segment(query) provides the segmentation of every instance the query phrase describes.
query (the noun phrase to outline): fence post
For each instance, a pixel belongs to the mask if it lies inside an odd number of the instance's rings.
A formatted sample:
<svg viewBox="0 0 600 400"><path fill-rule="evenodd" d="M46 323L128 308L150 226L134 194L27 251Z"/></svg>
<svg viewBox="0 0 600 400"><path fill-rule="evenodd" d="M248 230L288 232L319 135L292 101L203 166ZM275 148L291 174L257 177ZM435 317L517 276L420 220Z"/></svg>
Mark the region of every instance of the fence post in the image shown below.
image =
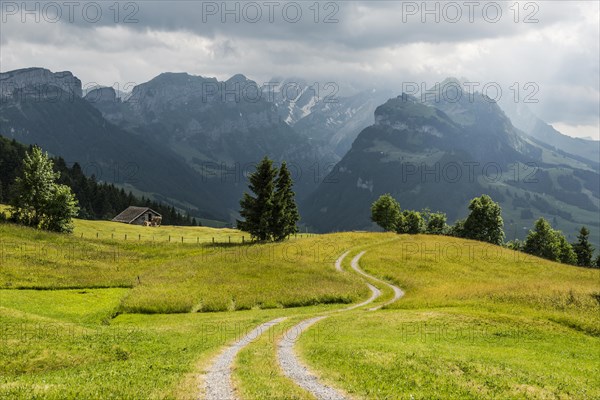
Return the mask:
<svg viewBox="0 0 600 400"><path fill-rule="evenodd" d="M215 240L213 236L212 239L212 243L214 247L215 241Z"/></svg>
<svg viewBox="0 0 600 400"><path fill-rule="evenodd" d="M169 235L168 240L170 243L171 241L171 235Z"/></svg>
<svg viewBox="0 0 600 400"><path fill-rule="evenodd" d="M138 235L138 240L141 241L141 234Z"/></svg>
<svg viewBox="0 0 600 400"><path fill-rule="evenodd" d="M111 239L114 239L114 233L111 233Z"/></svg>
<svg viewBox="0 0 600 400"><path fill-rule="evenodd" d="M242 244L246 243L245 242L245 238L246 237L242 236Z"/></svg>
<svg viewBox="0 0 600 400"><path fill-rule="evenodd" d="M99 235L98 231L96 234L96 238L98 239Z"/></svg>
<svg viewBox="0 0 600 400"><path fill-rule="evenodd" d="M229 245L231 242L231 236L228 237Z"/></svg>
<svg viewBox="0 0 600 400"><path fill-rule="evenodd" d="M197 244L199 244L199 237L197 237Z"/></svg>
<svg viewBox="0 0 600 400"><path fill-rule="evenodd" d="M126 233L124 237L125 239L126 241L127 239L127 235Z"/></svg>
<svg viewBox="0 0 600 400"><path fill-rule="evenodd" d="M181 240L181 242L184 243L184 238L182 235Z"/></svg>

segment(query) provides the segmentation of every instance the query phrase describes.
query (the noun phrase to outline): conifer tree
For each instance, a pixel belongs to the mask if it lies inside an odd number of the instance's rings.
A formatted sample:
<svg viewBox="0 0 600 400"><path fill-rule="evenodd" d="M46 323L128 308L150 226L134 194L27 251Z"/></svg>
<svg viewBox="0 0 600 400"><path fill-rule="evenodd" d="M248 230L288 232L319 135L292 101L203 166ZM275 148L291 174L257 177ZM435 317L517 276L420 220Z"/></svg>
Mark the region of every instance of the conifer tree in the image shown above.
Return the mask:
<svg viewBox="0 0 600 400"><path fill-rule="evenodd" d="M592 266L592 260L594 249L589 242L589 230L583 225L577 237L577 242L572 245L574 251L577 257L577 265L589 267Z"/></svg>
<svg viewBox="0 0 600 400"><path fill-rule="evenodd" d="M282 162L275 184L275 189L271 225L271 232L274 240L280 241L297 232L297 223L300 219L295 199L295 194L292 189L293 183L286 162Z"/></svg>
<svg viewBox="0 0 600 400"><path fill-rule="evenodd" d="M244 193L243 197L240 202L241 209L240 214L244 221L237 220L237 228L248 233L255 239L261 241L266 241L271 239L272 235L271 229L272 225L272 217L274 197L274 182L277 171L272 164L272 160L265 156L257 166L256 171L249 176L249 188L255 194Z"/></svg>

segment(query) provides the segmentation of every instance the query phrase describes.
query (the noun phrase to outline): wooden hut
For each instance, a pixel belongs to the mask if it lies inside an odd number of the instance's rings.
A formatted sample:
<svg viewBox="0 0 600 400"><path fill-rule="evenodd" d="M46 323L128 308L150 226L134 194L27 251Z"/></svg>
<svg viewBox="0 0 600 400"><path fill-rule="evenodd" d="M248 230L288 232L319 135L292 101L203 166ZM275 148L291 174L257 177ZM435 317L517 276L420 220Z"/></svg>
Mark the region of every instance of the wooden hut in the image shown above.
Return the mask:
<svg viewBox="0 0 600 400"><path fill-rule="evenodd" d="M147 207L140 207L130 206L111 220L114 222L118 222L135 225L155 226L159 226L162 221L162 215L151 209Z"/></svg>

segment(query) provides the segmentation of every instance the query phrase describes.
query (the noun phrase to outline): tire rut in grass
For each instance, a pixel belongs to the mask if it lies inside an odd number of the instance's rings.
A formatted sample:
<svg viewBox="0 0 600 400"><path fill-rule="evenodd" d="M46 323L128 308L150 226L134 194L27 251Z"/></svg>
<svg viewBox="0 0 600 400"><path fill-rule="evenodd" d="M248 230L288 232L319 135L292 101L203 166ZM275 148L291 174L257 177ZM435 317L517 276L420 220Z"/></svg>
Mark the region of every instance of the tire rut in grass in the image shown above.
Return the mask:
<svg viewBox="0 0 600 400"><path fill-rule="evenodd" d="M337 390L320 382L316 376L301 362L294 352L294 347L300 335L312 325L328 317L325 315L308 319L301 322L286 332L283 339L279 342L277 352L277 358L280 366L286 376L299 386L309 392L319 400L338 400L347 399L347 397ZM342 312L352 310L366 305L371 303L376 299L381 296L381 291L373 285L366 283L371 291L371 297L365 301L343 309L337 312ZM335 263L336 270L343 271L341 266L343 261L350 251L347 251L338 258ZM352 264L357 264L359 259L364 253L363 251L352 260Z"/></svg>
<svg viewBox="0 0 600 400"><path fill-rule="evenodd" d="M308 319L301 322L286 332L283 339L278 343L277 356L279 364L285 375L301 387L309 392L319 400L337 400L348 399L345 395L335 389L320 382L316 376L301 362L294 352L293 348L301 333L308 329L312 325L328 317L329 316L325 315ZM359 265L359 261L366 251L362 251L353 258L351 262L351 266L356 272L365 277L388 286L394 291L394 297L390 300L380 305L369 309L369 311L375 311L400 299L405 294L402 290L396 286L368 274L361 269ZM343 312L362 307L371 303L381 296L381 291L372 284L365 282L368 286L372 293L370 298L360 303L338 311ZM342 266L342 262L349 253L349 250L338 258L335 263L336 270L343 271Z"/></svg>
<svg viewBox="0 0 600 400"><path fill-rule="evenodd" d="M232 400L236 398L231 380L232 366L237 354L246 346L259 337L267 330L273 326L285 320L285 318L277 318L277 319L264 323L254 329L241 339L220 353L214 361L207 373L204 383L205 395L205 400Z"/></svg>
<svg viewBox="0 0 600 400"><path fill-rule="evenodd" d="M295 354L293 348L301 333L317 322L327 317L325 315L304 320L286 332L283 339L278 343L277 356L279 364L286 376L299 386L313 395L319 400L344 400L347 398L335 389L319 382L315 375L311 373L305 365L303 365Z"/></svg>
<svg viewBox="0 0 600 400"><path fill-rule="evenodd" d="M365 253L364 250L353 259L351 263L351 267L358 273L364 276L377 282L385 285L391 288L394 293L394 297L390 300L382 304L368 310L374 311L391 304L395 302L404 296L404 292L400 288L381 279L375 277L363 271L360 267L358 263L360 259Z"/></svg>

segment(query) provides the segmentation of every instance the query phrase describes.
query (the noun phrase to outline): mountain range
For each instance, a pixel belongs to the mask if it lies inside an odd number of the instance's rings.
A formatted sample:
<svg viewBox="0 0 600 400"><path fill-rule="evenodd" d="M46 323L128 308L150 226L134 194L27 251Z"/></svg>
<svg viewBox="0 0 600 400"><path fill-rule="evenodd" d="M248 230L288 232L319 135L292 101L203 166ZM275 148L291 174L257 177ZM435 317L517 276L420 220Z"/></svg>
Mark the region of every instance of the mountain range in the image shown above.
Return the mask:
<svg viewBox="0 0 600 400"><path fill-rule="evenodd" d="M508 238L523 237L537 215L547 216L559 229L571 234L582 223L590 227L596 244L600 240L598 214L600 208L598 142L566 137L523 107L499 105L477 92L456 101L423 99L391 91L370 90L330 99L300 79L280 80L282 86L293 82L297 91L292 100L276 86L272 96L260 95L261 87L243 75L236 75L225 81L182 73L165 73L134 87L131 93L117 93L114 89L99 87L83 91L80 80L69 72L53 72L38 67L0 73L0 134L26 144L38 144L53 154L87 166L84 171L106 181L191 212L195 216L232 222L237 216L239 198L247 188L246 175L265 154L277 162L286 161L290 164L305 227L319 231L375 228L369 218L369 205L382 193L392 193L404 208L444 210L451 221L464 216L469 199L486 192L502 204ZM458 90L467 90L451 78L438 85L452 85Z"/></svg>

